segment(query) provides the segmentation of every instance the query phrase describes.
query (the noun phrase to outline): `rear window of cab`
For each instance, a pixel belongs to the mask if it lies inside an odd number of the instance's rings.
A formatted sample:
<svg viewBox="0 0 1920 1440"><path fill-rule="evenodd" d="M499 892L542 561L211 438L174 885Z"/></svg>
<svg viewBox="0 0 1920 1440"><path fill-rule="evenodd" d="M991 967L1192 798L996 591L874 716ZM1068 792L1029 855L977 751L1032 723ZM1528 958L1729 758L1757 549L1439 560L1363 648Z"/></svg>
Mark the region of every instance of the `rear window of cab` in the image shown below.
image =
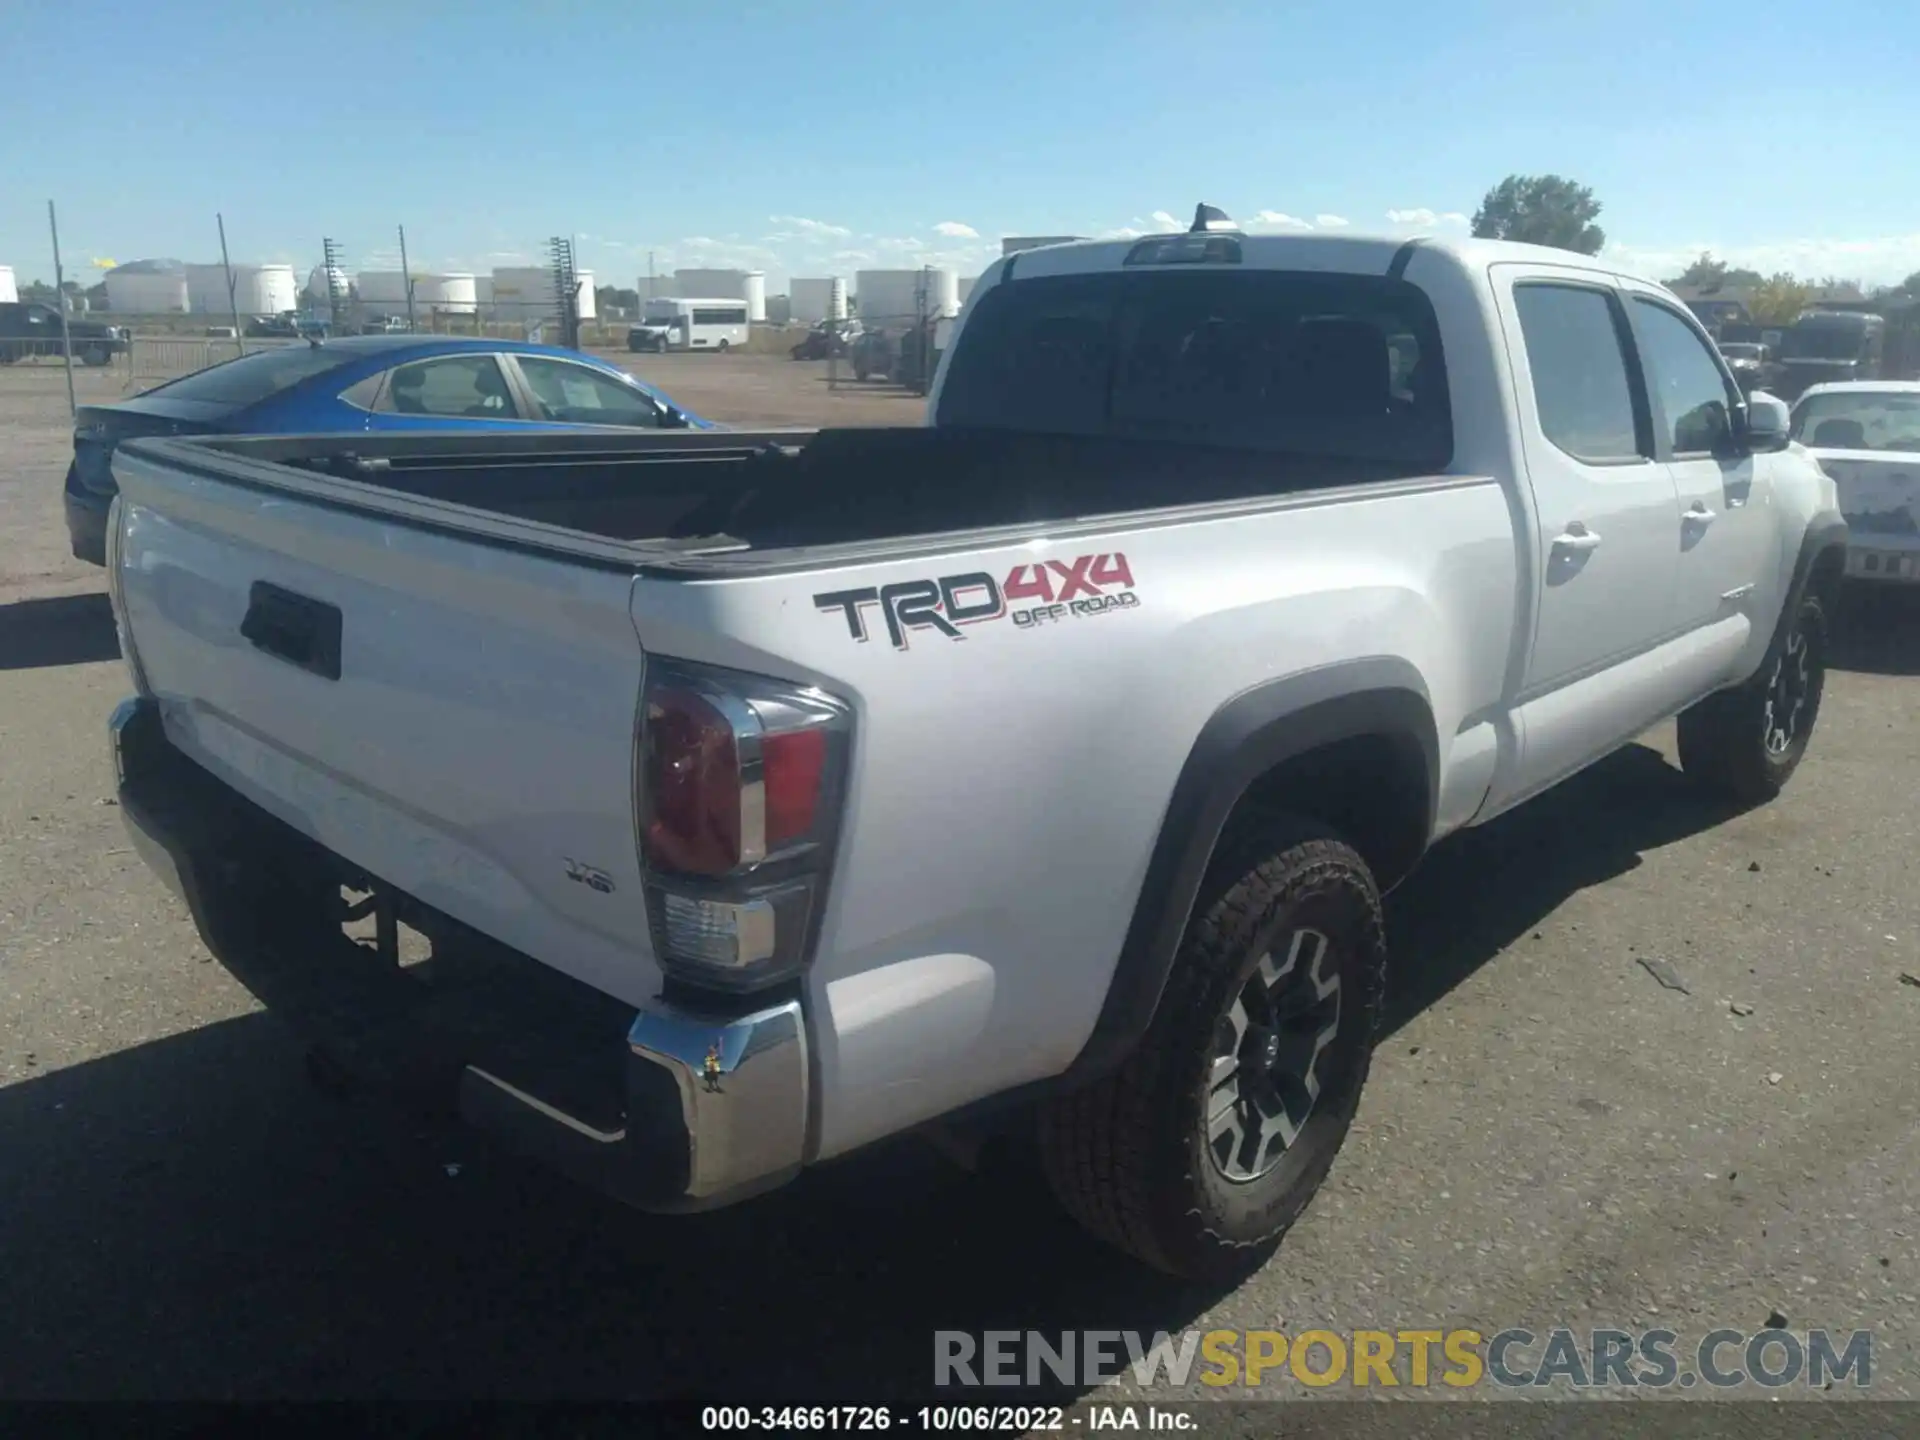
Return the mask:
<svg viewBox="0 0 1920 1440"><path fill-rule="evenodd" d="M1006 281L979 296L961 334L942 388L937 422L943 426L1171 440L1326 457L1392 462L1423 470L1443 470L1452 460L1451 410L1437 322L1424 292L1404 281L1382 277L1210 266L1039 277Z"/></svg>

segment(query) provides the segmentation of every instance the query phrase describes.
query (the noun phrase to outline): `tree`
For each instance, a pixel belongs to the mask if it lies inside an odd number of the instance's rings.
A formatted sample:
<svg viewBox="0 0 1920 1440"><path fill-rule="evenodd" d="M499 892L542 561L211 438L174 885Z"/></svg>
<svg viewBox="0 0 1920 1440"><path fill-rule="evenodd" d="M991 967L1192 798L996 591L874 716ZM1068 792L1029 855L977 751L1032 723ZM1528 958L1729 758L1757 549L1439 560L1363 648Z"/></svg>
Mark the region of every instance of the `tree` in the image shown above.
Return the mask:
<svg viewBox="0 0 1920 1440"><path fill-rule="evenodd" d="M1716 258L1709 252L1704 252L1680 274L1664 282L1669 288L1686 287L1709 293L1732 287L1751 288L1764 283L1765 277L1756 271L1742 267L1734 267Z"/></svg>
<svg viewBox="0 0 1920 1440"><path fill-rule="evenodd" d="M612 286L598 286L595 290L596 309L611 313L617 311L624 314L638 314L640 306L638 290Z"/></svg>
<svg viewBox="0 0 1920 1440"><path fill-rule="evenodd" d="M1757 325L1781 326L1793 323L1810 302L1812 293L1808 286L1789 273L1781 272L1769 278L1754 291L1747 304L1749 314Z"/></svg>
<svg viewBox="0 0 1920 1440"><path fill-rule="evenodd" d="M1916 271L1908 276L1895 288L1898 293L1920 300L1920 271Z"/></svg>
<svg viewBox="0 0 1920 1440"><path fill-rule="evenodd" d="M1670 288L1687 287L1709 291L1720 288L1726 281L1729 269L1726 262L1715 259L1710 252L1704 251L1681 274L1664 282Z"/></svg>
<svg viewBox="0 0 1920 1440"><path fill-rule="evenodd" d="M1476 237L1509 240L1555 247L1590 255L1595 254L1605 245L1605 232L1594 223L1603 207L1590 188L1556 175L1534 176L1510 175L1486 194L1472 220L1472 232Z"/></svg>

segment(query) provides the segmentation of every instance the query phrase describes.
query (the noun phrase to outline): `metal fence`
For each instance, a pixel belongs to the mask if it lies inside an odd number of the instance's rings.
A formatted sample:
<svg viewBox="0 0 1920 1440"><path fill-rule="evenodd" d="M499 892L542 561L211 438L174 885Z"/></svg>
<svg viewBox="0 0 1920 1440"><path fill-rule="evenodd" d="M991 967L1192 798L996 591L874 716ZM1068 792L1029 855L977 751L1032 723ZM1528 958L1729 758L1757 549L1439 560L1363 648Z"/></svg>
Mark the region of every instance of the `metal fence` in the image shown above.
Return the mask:
<svg viewBox="0 0 1920 1440"><path fill-rule="evenodd" d="M122 359L125 390L138 390L181 377L212 365L260 350L282 348L289 344L304 342L270 339L246 339L134 334Z"/></svg>

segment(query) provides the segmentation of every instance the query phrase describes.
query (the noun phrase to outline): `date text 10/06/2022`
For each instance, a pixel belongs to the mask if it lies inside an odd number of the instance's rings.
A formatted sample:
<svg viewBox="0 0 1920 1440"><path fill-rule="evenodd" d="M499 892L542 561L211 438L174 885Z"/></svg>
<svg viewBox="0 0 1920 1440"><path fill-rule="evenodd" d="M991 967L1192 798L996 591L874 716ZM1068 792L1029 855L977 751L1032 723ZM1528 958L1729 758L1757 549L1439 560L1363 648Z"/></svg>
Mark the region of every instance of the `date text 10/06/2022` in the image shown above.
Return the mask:
<svg viewBox="0 0 1920 1440"><path fill-rule="evenodd" d="M708 1432L759 1432L772 1433L858 1431L878 1433L912 1427L909 1433L977 1432L1019 1435L1075 1429L1180 1432L1196 1429L1197 1417L1189 1411L1145 1404L1125 1403L1096 1405L1083 1414L1069 1418L1064 1407L1055 1405L937 1405L896 1412L887 1406L706 1406L701 1413L701 1428Z"/></svg>
<svg viewBox="0 0 1920 1440"><path fill-rule="evenodd" d="M893 649L907 651L913 631L926 631L957 641L967 638L963 628L1010 618L1016 628L1029 630L1055 622L1137 608L1140 603L1126 554L1115 552L1015 565L1003 578L982 570L820 593L813 597L817 610L841 615L854 642L869 641L868 607L877 609Z"/></svg>

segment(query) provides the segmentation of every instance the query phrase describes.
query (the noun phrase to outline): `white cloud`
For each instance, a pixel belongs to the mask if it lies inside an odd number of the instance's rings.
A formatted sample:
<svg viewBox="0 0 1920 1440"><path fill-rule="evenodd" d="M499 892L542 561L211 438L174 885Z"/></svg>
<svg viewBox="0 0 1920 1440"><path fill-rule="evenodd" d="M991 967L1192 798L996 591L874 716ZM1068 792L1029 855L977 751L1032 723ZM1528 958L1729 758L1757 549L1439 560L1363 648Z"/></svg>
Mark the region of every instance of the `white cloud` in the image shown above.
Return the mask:
<svg viewBox="0 0 1920 1440"><path fill-rule="evenodd" d="M1315 216L1314 223L1317 227L1325 229L1346 227L1350 222L1343 217L1334 214L1322 213Z"/></svg>
<svg viewBox="0 0 1920 1440"><path fill-rule="evenodd" d="M851 237L852 232L849 228L817 220L795 216L774 215L769 218L771 223L787 227L809 237L842 239Z"/></svg>
<svg viewBox="0 0 1920 1440"><path fill-rule="evenodd" d="M1397 226L1409 226L1421 229L1433 229L1442 226L1465 227L1469 222L1467 216L1460 212L1437 212L1428 207L1403 208L1385 211L1388 222Z"/></svg>
<svg viewBox="0 0 1920 1440"><path fill-rule="evenodd" d="M951 238L964 239L979 239L979 232L969 225L955 221L941 221L932 228L940 235Z"/></svg>
<svg viewBox="0 0 1920 1440"><path fill-rule="evenodd" d="M1272 210L1260 210L1254 219L1260 224L1286 229L1311 229L1313 223L1286 213Z"/></svg>
<svg viewBox="0 0 1920 1440"><path fill-rule="evenodd" d="M1162 231L1177 231L1186 228L1173 215L1164 210L1157 210L1149 217Z"/></svg>
<svg viewBox="0 0 1920 1440"><path fill-rule="evenodd" d="M1645 246L1627 243L1609 243L1602 255L1627 269L1658 281L1678 274L1705 250L1732 267L1750 269L1769 275L1786 270L1803 279L1818 280L1830 276L1871 285L1897 283L1920 268L1920 233L1849 240L1821 239L1787 239L1745 244L1726 244L1704 241L1675 246Z"/></svg>

